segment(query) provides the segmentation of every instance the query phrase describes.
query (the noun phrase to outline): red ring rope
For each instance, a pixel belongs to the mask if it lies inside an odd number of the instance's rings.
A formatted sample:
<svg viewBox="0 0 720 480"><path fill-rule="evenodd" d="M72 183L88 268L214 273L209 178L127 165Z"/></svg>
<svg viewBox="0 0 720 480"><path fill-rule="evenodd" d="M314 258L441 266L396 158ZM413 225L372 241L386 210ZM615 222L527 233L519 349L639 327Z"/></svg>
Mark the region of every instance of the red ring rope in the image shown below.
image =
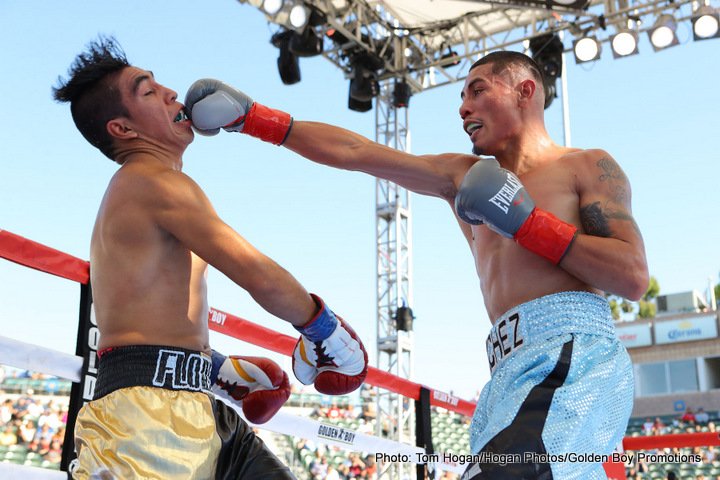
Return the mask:
<svg viewBox="0 0 720 480"><path fill-rule="evenodd" d="M54 249L4 230L0 230L0 257L24 266L84 284L89 283L89 262ZM291 355L296 339L211 307L209 314L209 328L216 331L281 354ZM660 448L707 446L720 446L720 435L716 432L697 433L636 437L627 437L622 441L625 450L648 450ZM367 378L367 382L413 399L419 399L421 385L380 370L370 366ZM431 389L431 404L468 416L472 415L475 407L474 403ZM613 464L607 463L604 467L611 478L625 478L623 465L619 463Z"/></svg>
<svg viewBox="0 0 720 480"><path fill-rule="evenodd" d="M84 284L89 282L89 262L54 249L4 230L0 230L0 257L31 268ZM273 351L290 356L294 347L296 339L230 314L211 308L209 314L209 327L213 330ZM419 399L421 385L380 370L370 366L366 382L413 399ZM476 404L431 388L431 404L465 415L472 416ZM223 318L222 324L218 319Z"/></svg>

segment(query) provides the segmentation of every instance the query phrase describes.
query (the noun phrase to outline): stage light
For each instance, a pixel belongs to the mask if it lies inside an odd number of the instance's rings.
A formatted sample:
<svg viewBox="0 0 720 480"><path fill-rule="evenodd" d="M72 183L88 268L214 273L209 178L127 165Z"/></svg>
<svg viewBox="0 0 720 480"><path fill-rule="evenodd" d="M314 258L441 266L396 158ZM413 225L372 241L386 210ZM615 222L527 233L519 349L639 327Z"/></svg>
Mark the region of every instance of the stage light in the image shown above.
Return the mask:
<svg viewBox="0 0 720 480"><path fill-rule="evenodd" d="M527 3L538 5L540 5L544 8L552 9L553 6L557 6L579 10L584 10L589 4L591 0L527 0Z"/></svg>
<svg viewBox="0 0 720 480"><path fill-rule="evenodd" d="M291 10L290 8L289 19L290 27L298 31L302 31L307 25L309 21L310 17L310 9L303 4L299 3L292 6Z"/></svg>
<svg viewBox="0 0 720 480"><path fill-rule="evenodd" d="M529 45L533 58L540 68L543 78L545 94L545 110L549 107L556 95L556 81L562 72L562 60L563 46L562 42L557 34L547 33L531 39L530 38Z"/></svg>
<svg viewBox="0 0 720 480"><path fill-rule="evenodd" d="M551 3L566 7L577 9L585 9L591 1L588 0L553 0Z"/></svg>
<svg viewBox="0 0 720 480"><path fill-rule="evenodd" d="M399 108L408 107L410 99L412 92L411 88L404 79L399 81L396 79L393 92L393 107Z"/></svg>
<svg viewBox="0 0 720 480"><path fill-rule="evenodd" d="M294 32L290 39L289 48L292 53L300 57L309 57L321 54L323 50L323 45L322 40L312 28L307 28L304 32L300 33Z"/></svg>
<svg viewBox="0 0 720 480"><path fill-rule="evenodd" d="M360 56L353 61L353 72L349 87L349 94L348 107L352 110L360 112L366 112L372 108L372 99L377 96L379 89L376 71L370 68L367 64L370 60L365 56Z"/></svg>
<svg viewBox="0 0 720 480"><path fill-rule="evenodd" d="M348 108L353 111L362 112L366 112L372 109L373 105L372 99L365 101L361 101L353 98L352 95L349 95L348 100Z"/></svg>
<svg viewBox="0 0 720 480"><path fill-rule="evenodd" d="M702 5L694 12L692 17L693 33L693 37L695 41L716 38L720 38L720 31L719 27L720 19L717 10L707 5Z"/></svg>
<svg viewBox="0 0 720 480"><path fill-rule="evenodd" d="M298 57L290 51L290 46L291 38L296 33L288 29L275 33L271 39L272 44L279 49L279 55L277 60L278 70L281 79L284 84L289 85L297 83L301 80L301 76Z"/></svg>
<svg viewBox="0 0 720 480"><path fill-rule="evenodd" d="M623 29L611 37L611 46L614 58L619 58L633 55L638 53L637 43L638 37L635 31L628 29Z"/></svg>
<svg viewBox="0 0 720 480"><path fill-rule="evenodd" d="M354 70L354 74L350 84L350 94L354 99L362 101L368 101L375 97L378 92L377 81L374 72L369 71L358 65Z"/></svg>
<svg viewBox="0 0 720 480"><path fill-rule="evenodd" d="M447 45L447 52L441 55L440 60L440 65L444 67L451 67L459 65L461 61L458 54Z"/></svg>
<svg viewBox="0 0 720 480"><path fill-rule="evenodd" d="M574 41L573 46L573 50L576 62L577 64L598 60L601 54L601 44L594 36L587 36Z"/></svg>
<svg viewBox="0 0 720 480"><path fill-rule="evenodd" d="M654 25L648 32L650 42L654 50L657 51L674 46L678 44L678 39L676 33L676 22L672 15L664 14L658 17Z"/></svg>
<svg viewBox="0 0 720 480"><path fill-rule="evenodd" d="M403 306L397 308L395 317L395 321L397 330L411 332L409 331L413 331L413 321L415 318L412 309L403 305Z"/></svg>
<svg viewBox="0 0 720 480"><path fill-rule="evenodd" d="M262 7L265 12L270 15L274 15L278 13L281 9L283 5L283 0L264 0Z"/></svg>

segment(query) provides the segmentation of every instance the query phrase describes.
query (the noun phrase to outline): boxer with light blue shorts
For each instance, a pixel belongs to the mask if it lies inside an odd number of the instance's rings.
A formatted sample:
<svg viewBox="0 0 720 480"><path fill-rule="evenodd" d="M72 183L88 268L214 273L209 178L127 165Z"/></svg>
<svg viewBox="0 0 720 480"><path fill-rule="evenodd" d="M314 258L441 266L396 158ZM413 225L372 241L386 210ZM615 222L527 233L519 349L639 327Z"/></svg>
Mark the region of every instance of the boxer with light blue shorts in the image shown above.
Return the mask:
<svg viewBox="0 0 720 480"><path fill-rule="evenodd" d="M486 343L492 378L482 391L471 425L471 451L480 455L479 462L467 468L462 480L500 479L587 480L606 478L600 458L611 453L622 439L633 406L633 386L632 365L628 354L616 336L612 316L606 299L594 293L579 291L567 291L546 295L521 304L502 315L494 323ZM500 166L495 159L482 159L469 169L454 200L459 217L474 225L484 224L499 234L513 239L526 248L558 265L571 248L578 232L576 227L537 207L516 175ZM493 461L493 454L504 454L502 462Z"/></svg>
<svg viewBox="0 0 720 480"><path fill-rule="evenodd" d="M649 278L642 235L632 216L630 183L619 165L605 150L573 148L556 144L548 134L543 113L555 92L545 77L545 63L553 53L543 48L541 64L520 52L498 51L485 54L471 66L461 93L460 115L462 127L472 143L472 155L456 153L416 155L382 145L349 130L319 122L297 120L262 105L230 85L211 79L196 81L185 99L195 129L210 136L220 131L239 132L287 148L319 164L367 173L390 181L419 194L440 198L449 204L472 253L489 319L496 319L488 344L493 377L484 389L472 425L472 453L530 453L528 461L472 464L463 477L470 479L589 479L603 477L600 459L577 463L556 461L559 453L598 455L609 452L622 437L632 401L633 381L628 357L615 335L604 291L635 301L646 292ZM441 123L435 116L426 121Z"/></svg>
<svg viewBox="0 0 720 480"><path fill-rule="evenodd" d="M502 454L521 461L504 465L488 461L475 466L476 474L465 478L514 479L574 479L589 480L606 478L600 463L576 461L582 454L609 455L621 440L633 406L633 379L630 359L623 345L618 341L607 301L603 297L587 292L563 292L542 297L520 305L501 316L491 330L486 343L492 379L483 389L470 428L472 453Z"/></svg>

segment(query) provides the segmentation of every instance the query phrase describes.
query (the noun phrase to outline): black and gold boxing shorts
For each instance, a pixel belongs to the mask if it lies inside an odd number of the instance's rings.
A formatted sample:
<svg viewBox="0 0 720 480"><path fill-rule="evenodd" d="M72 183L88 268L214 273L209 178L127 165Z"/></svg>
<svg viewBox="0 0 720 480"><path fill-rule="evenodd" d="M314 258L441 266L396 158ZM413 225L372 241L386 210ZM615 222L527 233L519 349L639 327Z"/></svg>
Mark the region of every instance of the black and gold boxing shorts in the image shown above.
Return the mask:
<svg viewBox="0 0 720 480"><path fill-rule="evenodd" d="M89 479L103 471L108 472L101 478L132 479L254 479L262 478L295 479L290 472L233 409L210 394L211 358L203 353L175 347L151 346L125 346L105 350L100 359L94 399L80 409L75 425L75 446L79 460L72 473L73 479Z"/></svg>

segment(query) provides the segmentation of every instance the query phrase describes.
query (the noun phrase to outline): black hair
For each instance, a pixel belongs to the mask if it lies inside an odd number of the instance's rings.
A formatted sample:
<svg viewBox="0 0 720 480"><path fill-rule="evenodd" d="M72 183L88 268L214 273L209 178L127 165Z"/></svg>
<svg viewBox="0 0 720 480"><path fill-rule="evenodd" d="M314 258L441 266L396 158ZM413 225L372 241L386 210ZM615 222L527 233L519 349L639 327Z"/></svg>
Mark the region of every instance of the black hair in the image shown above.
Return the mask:
<svg viewBox="0 0 720 480"><path fill-rule="evenodd" d="M473 63L469 70L471 70L481 65L492 64L492 73L498 75L502 73L509 67L513 65L517 65L526 68L532 75L534 79L538 82L540 86L544 88L544 81L539 65L530 57L522 53L513 51L498 51L487 54ZM543 88L539 89L543 92Z"/></svg>
<svg viewBox="0 0 720 480"><path fill-rule="evenodd" d="M113 37L100 36L98 39L88 44L85 51L77 56L68 71L69 79L65 80L59 77L57 86L53 87L53 98L59 102L69 102L74 123L86 140L101 151L107 158L113 159L114 151L113 139L106 129L107 122L120 116L127 116L128 112L122 102L122 96L116 81L120 72L130 65L122 48Z"/></svg>

